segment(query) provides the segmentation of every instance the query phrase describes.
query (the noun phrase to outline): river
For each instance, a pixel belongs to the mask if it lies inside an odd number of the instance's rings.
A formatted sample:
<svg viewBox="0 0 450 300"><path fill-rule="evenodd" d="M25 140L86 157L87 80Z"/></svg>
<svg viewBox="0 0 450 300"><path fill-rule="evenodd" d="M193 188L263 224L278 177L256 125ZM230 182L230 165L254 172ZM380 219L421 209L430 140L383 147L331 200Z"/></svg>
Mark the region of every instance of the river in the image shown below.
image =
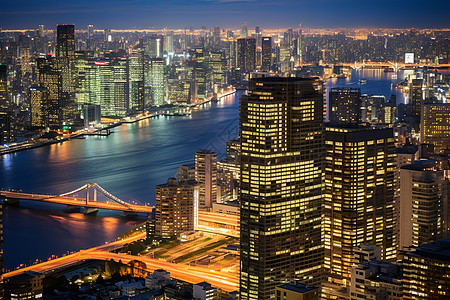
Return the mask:
<svg viewBox="0 0 450 300"><path fill-rule="evenodd" d="M218 151L220 157L224 157L226 140L236 138L238 133L238 119L240 93L223 98L220 102L207 104L194 111L190 117L159 117L117 127L113 129L114 133L107 137L88 137L7 155L0 157L0 188L18 188L30 193L59 194L73 190L87 183L98 183L112 194L126 201L134 201L154 206L155 192L155 185L165 183L168 177L175 176L179 164L193 164L195 150L203 148ZM144 219L128 219L122 216L121 212L100 210L97 214L87 216L81 213L66 213L63 205L21 201L20 207L4 206L3 216L4 232L4 268L9 269L38 260L45 260L53 255L58 255L92 247L112 240ZM391 83L401 80L408 73L398 72L398 80L392 80L389 73L385 73L381 70L370 70L354 71L349 79L328 79L327 89L336 86L361 87L362 93L384 95L388 100L391 94L396 94L398 103L404 101L401 92L391 87ZM367 79L367 84L359 84L359 79Z"/></svg>

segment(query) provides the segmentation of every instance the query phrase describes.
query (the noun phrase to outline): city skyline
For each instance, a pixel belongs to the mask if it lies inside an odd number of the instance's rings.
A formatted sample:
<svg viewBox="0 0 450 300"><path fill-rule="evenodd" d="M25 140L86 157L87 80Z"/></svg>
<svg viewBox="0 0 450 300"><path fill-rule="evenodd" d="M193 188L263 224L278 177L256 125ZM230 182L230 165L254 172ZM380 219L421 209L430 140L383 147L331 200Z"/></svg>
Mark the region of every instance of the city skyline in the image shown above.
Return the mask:
<svg viewBox="0 0 450 300"><path fill-rule="evenodd" d="M315 1L219 0L165 1L119 0L69 3L46 0L37 3L22 0L2 5L0 16L0 92L0 290L0 299L129 299L266 300L301 299L347 300L364 299L414 300L450 298L450 68L450 26L447 18L448 4L440 0L424 3L416 1Z"/></svg>
<svg viewBox="0 0 450 300"><path fill-rule="evenodd" d="M260 25L271 27L295 27L301 23L305 26L314 28L327 27L359 27L364 26L402 28L425 28L436 27L441 28L450 27L450 20L446 17L446 13L450 8L450 4L445 1L432 1L424 2L403 0L394 2L385 0L376 2L340 1L338 6L330 0L314 1L300 1L288 0L283 2L243 0L201 0L186 2L177 0L160 3L137 1L96 1L92 4L88 1L79 1L75 4L49 0L44 2L22 1L4 3L0 14L3 20L0 26L6 29L21 29L25 27L33 28L36 24L43 24L50 27L56 24L76 24L81 28L93 23L95 27L100 28L113 26L118 29L133 28L139 29L169 27L173 26L183 28L184 26L198 28L205 24L208 28L217 25L224 27L231 27L246 22L251 26Z"/></svg>

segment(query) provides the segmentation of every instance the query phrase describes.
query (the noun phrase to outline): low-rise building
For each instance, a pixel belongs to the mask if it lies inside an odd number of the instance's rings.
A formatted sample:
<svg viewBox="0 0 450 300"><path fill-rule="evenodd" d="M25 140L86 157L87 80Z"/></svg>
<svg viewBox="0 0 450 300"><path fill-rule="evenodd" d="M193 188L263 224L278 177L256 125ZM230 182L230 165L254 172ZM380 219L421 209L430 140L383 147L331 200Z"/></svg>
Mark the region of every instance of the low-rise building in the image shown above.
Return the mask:
<svg viewBox="0 0 450 300"><path fill-rule="evenodd" d="M210 283L204 282L200 282L202 283L194 284L193 287L193 298L196 300L218 300L218 289L214 287L212 287Z"/></svg>
<svg viewBox="0 0 450 300"><path fill-rule="evenodd" d="M27 271L22 273L8 278L4 280L5 288L5 293L6 299L16 300L29 299L43 299L43 281L44 275L40 273L32 271Z"/></svg>
<svg viewBox="0 0 450 300"><path fill-rule="evenodd" d="M374 300L382 299L391 300L402 300L402 291L401 274L397 265L391 263L373 260L354 265L352 268L350 291L350 299L353 300L363 299Z"/></svg>
<svg viewBox="0 0 450 300"><path fill-rule="evenodd" d="M424 299L450 299L450 238L425 244L411 251L406 251L403 255L403 300Z"/></svg>
<svg viewBox="0 0 450 300"><path fill-rule="evenodd" d="M276 287L276 300L318 300L320 295L318 287L314 286L306 285L298 283L287 283Z"/></svg>

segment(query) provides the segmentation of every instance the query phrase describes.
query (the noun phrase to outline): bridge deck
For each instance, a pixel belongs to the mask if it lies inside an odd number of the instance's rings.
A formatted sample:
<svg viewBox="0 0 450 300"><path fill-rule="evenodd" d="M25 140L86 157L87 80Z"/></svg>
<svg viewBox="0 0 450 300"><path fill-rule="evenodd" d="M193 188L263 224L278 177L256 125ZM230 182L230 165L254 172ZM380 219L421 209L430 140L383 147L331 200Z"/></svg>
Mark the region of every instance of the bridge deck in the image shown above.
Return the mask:
<svg viewBox="0 0 450 300"><path fill-rule="evenodd" d="M76 198L64 196L32 194L18 192L4 191L0 191L0 196L7 198L29 200L45 202L61 204L86 207L103 209L116 210L139 213L151 213L153 206L146 206L131 204L127 204L127 206L117 203L109 201L92 201L86 202L86 199L82 198Z"/></svg>

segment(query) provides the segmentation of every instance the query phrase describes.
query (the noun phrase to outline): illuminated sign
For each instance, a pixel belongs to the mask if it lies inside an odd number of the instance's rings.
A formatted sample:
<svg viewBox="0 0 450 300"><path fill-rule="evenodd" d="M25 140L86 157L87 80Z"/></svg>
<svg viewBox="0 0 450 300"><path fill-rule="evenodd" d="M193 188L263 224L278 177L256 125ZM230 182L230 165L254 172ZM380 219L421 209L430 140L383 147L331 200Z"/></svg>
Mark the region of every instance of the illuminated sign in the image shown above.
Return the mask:
<svg viewBox="0 0 450 300"><path fill-rule="evenodd" d="M405 53L405 64L413 64L414 62L414 53Z"/></svg>

